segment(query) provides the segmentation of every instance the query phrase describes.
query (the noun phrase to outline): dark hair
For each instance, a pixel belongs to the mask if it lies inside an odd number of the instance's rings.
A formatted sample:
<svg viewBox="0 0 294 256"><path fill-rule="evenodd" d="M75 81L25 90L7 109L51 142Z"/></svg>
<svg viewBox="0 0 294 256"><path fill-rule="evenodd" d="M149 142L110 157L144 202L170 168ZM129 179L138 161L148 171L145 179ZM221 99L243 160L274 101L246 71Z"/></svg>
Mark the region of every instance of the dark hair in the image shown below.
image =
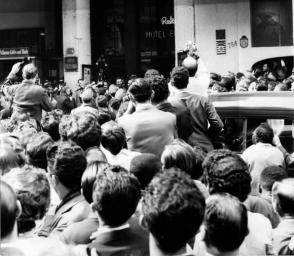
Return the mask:
<svg viewBox="0 0 294 256"><path fill-rule="evenodd" d="M281 217L285 216L286 215L290 215L292 218L294 215L294 179L292 178L288 178L281 181L274 183L272 190L272 194L274 205L276 209L275 209Z"/></svg>
<svg viewBox="0 0 294 256"><path fill-rule="evenodd" d="M49 148L47 152L48 170L49 173L57 176L60 182L66 187L73 190L81 188L81 178L83 173L86 168L87 164L87 160L86 159L85 154L81 147L70 141L66 142L61 141L54 144Z"/></svg>
<svg viewBox="0 0 294 256"><path fill-rule="evenodd" d="M184 67L180 66L176 67L174 67L171 73L171 81L172 85L178 89L182 89L187 88L189 81L189 74L188 70Z"/></svg>
<svg viewBox="0 0 294 256"><path fill-rule="evenodd" d="M68 140L68 132L71 126L71 122L73 121L72 115L64 115L61 119L59 123L59 132L61 140L65 141Z"/></svg>
<svg viewBox="0 0 294 256"><path fill-rule="evenodd" d="M112 98L109 102L109 107L110 107L115 110L118 111L120 107L122 101L120 99Z"/></svg>
<svg viewBox="0 0 294 256"><path fill-rule="evenodd" d="M107 122L109 122L112 118L112 117L109 111L104 109L98 109L98 122L101 126L102 125Z"/></svg>
<svg viewBox="0 0 294 256"><path fill-rule="evenodd" d="M13 149L10 145L6 144L0 144L0 175L4 175L4 174L9 172L12 168L19 167L25 164L25 162L24 158Z"/></svg>
<svg viewBox="0 0 294 256"><path fill-rule="evenodd" d="M101 129L97 119L92 115L85 112L83 113L79 113L72 116L72 120L71 120L69 129L67 133L67 138L72 140L78 144L82 149L86 151L88 148L92 147L96 147L100 145Z"/></svg>
<svg viewBox="0 0 294 256"><path fill-rule="evenodd" d="M144 77L146 79L148 79L156 77L160 77L161 75L159 71L155 69L149 69L145 72Z"/></svg>
<svg viewBox="0 0 294 256"><path fill-rule="evenodd" d="M17 202L16 196L12 188L6 183L0 179L1 203L0 202L1 212L0 216L1 220L1 239L5 238L6 236L10 235L13 230L16 220L18 211Z"/></svg>
<svg viewBox="0 0 294 256"><path fill-rule="evenodd" d="M203 163L204 175L204 180L209 187L210 194L219 193L228 193L235 196L242 202L244 202L251 190L251 177L247 165L242 158L238 155L228 150L214 150L209 152L205 159Z"/></svg>
<svg viewBox="0 0 294 256"><path fill-rule="evenodd" d="M43 131L48 133L52 138L54 141L58 141L60 139L59 128L59 123L60 123L63 116L63 111L58 109L52 111L47 113L43 116L41 120L41 124Z"/></svg>
<svg viewBox="0 0 294 256"><path fill-rule="evenodd" d="M257 142L273 144L272 143L274 137L274 133L272 128L266 123L261 123L254 131L253 136L253 140Z"/></svg>
<svg viewBox="0 0 294 256"><path fill-rule="evenodd" d="M163 171L158 173L153 179L147 188L142 201L142 209L144 217L143 221L146 225L149 231L155 239L157 245L164 253L173 253L185 246L188 241L195 236L202 222L205 208L205 201L203 196L189 175L181 171L170 169L168 175Z"/></svg>
<svg viewBox="0 0 294 256"><path fill-rule="evenodd" d="M93 208L99 215L105 223L107 225L114 227L118 226L126 222L134 213L136 209L138 203L141 196L140 189L140 185L138 181L134 176L130 174L123 168L119 166L111 166L104 169L103 173L98 173L96 183L95 181L93 192Z"/></svg>
<svg viewBox="0 0 294 256"><path fill-rule="evenodd" d="M164 101L168 98L169 94L169 90L167 81L165 78L159 76L151 78L148 80L151 85L154 92L153 99L152 97L152 102L156 104L160 103Z"/></svg>
<svg viewBox="0 0 294 256"><path fill-rule="evenodd" d="M103 147L109 151L114 155L117 155L122 149L126 143L126 136L123 128L113 121L106 122L108 123L103 124L101 128L102 128L101 143Z"/></svg>
<svg viewBox="0 0 294 256"><path fill-rule="evenodd" d="M138 78L139 79L135 79L131 84L128 90L129 93L133 96L134 100L140 103L143 103L151 99L152 92L152 88L151 85L146 79Z"/></svg>
<svg viewBox="0 0 294 256"><path fill-rule="evenodd" d="M195 155L193 149L190 145L179 139L176 139L170 144L166 146L161 156L161 161L165 169L168 169L173 167L177 167L183 171L187 173L194 179L195 179L199 178L202 174L202 169L198 170L197 168L196 170L196 162Z"/></svg>
<svg viewBox="0 0 294 256"><path fill-rule="evenodd" d="M134 174L137 178L139 181L141 185L141 189L144 190L150 182L154 176L154 175L160 171L162 166L160 160L156 155L149 153L143 153L143 154L136 156L131 160L130 167L130 173Z"/></svg>
<svg viewBox="0 0 294 256"><path fill-rule="evenodd" d="M100 173L102 173L105 168L109 166L109 164L105 162L96 161L89 164L88 165L82 176L81 185L82 189L82 193L88 203L90 204L93 202L93 198L92 197L94 184L96 180L97 175Z"/></svg>
<svg viewBox="0 0 294 256"><path fill-rule="evenodd" d="M108 106L108 101L107 97L103 95L99 95L96 99L96 104L99 110L99 108L107 108Z"/></svg>
<svg viewBox="0 0 294 256"><path fill-rule="evenodd" d="M268 167L267 167L261 172L260 177L260 183L263 189L267 191L272 191L272 187L273 185L276 181L280 181L288 177L288 175L285 169L281 167L277 166L270 166Z"/></svg>
<svg viewBox="0 0 294 256"><path fill-rule="evenodd" d="M237 250L240 246L249 232L248 227L248 221L247 210L245 206L236 198L228 194L222 194L220 195L214 195L208 198L206 202L206 207L204 220L205 234L203 239L207 247L215 247L220 252L229 252Z"/></svg>
<svg viewBox="0 0 294 256"><path fill-rule="evenodd" d="M268 86L266 84L260 83L258 82L257 84L256 91L268 91Z"/></svg>
<svg viewBox="0 0 294 256"><path fill-rule="evenodd" d="M46 152L47 150L54 142L48 133L40 132L31 138L28 144L27 143L26 151L28 158L29 163L36 167L41 168L45 170L47 169L47 163Z"/></svg>
<svg viewBox="0 0 294 256"><path fill-rule="evenodd" d="M194 154L195 158L195 167L194 167L197 172L198 175L194 175L197 173L195 172L193 172L194 177L191 178L196 179L200 179L202 177L203 173L203 169L202 165L205 158L207 154L204 149L198 146L194 146L193 149Z"/></svg>
<svg viewBox="0 0 294 256"><path fill-rule="evenodd" d="M7 173L3 178L8 184L12 186L22 207L22 212L20 216L17 221L18 227L18 232L21 233L27 232L31 230L35 227L35 221L43 218L49 206L50 202L50 187L49 182L44 171L35 167L27 165L21 168L16 168Z"/></svg>

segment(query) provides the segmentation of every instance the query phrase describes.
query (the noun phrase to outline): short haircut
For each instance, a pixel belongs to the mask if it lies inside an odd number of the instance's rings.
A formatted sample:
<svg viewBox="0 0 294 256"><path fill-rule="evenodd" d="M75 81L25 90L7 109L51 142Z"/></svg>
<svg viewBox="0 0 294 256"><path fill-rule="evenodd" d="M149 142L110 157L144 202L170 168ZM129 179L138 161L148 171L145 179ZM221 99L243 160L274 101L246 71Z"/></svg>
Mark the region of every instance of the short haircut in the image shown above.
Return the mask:
<svg viewBox="0 0 294 256"><path fill-rule="evenodd" d="M194 179L195 179L199 178L202 174L202 168L201 170L197 170L196 168L196 164L195 155L192 147L183 141L184 140L177 139L170 144L166 146L161 156L161 161L163 165L163 168L168 169L174 167L176 167L187 173Z"/></svg>
<svg viewBox="0 0 294 256"><path fill-rule="evenodd" d="M222 253L234 251L238 249L242 243L249 232L248 227L248 222L247 209L237 198L232 196L228 194L216 194L209 197L206 201L206 207L204 221L205 234L203 239L207 247L215 247L218 251Z"/></svg>
<svg viewBox="0 0 294 256"><path fill-rule="evenodd" d="M83 149L79 146L72 142L61 142L63 141L54 143L48 150L47 153L47 158L48 166L47 168L49 173L57 176L60 182L67 188L72 190L81 188L81 181L82 175L87 165L87 161Z"/></svg>
<svg viewBox="0 0 294 256"><path fill-rule="evenodd" d="M165 78L157 76L158 77L151 78L148 80L151 84L152 88L154 92L153 99L152 97L152 102L156 104L160 103L164 101L168 98L169 94L168 82L167 81Z"/></svg>
<svg viewBox="0 0 294 256"><path fill-rule="evenodd" d="M104 110L106 109L98 109L98 122L101 126L102 125L107 122L111 120L112 118L111 113L107 110L109 109Z"/></svg>
<svg viewBox="0 0 294 256"><path fill-rule="evenodd" d="M274 136L274 132L272 128L266 123L262 123L254 130L253 137L256 142L267 143L272 144L272 143Z"/></svg>
<svg viewBox="0 0 294 256"><path fill-rule="evenodd" d="M149 153L143 153L143 154L136 156L131 160L130 167L130 173L134 174L137 178L139 181L141 185L141 189L144 190L148 185L151 181L155 174L159 172L160 171L162 166L161 163L160 159L156 155Z"/></svg>
<svg viewBox="0 0 294 256"><path fill-rule="evenodd" d="M159 71L155 69L149 69L145 72L144 77L146 79L148 79L156 77L160 77L161 75Z"/></svg>
<svg viewBox="0 0 294 256"><path fill-rule="evenodd" d="M139 79L135 79L131 84L128 90L129 93L133 96L134 100L140 103L143 103L151 99L152 92L152 88L151 85L146 79L138 78Z"/></svg>
<svg viewBox="0 0 294 256"><path fill-rule="evenodd" d="M267 167L261 172L260 177L260 183L263 189L267 191L272 191L272 187L273 185L276 181L280 181L288 177L288 175L285 169L281 167L277 166L270 166L268 167Z"/></svg>
<svg viewBox="0 0 294 256"><path fill-rule="evenodd" d="M40 132L30 139L30 140L27 145L26 150L26 151L28 158L29 163L36 167L41 168L45 170L47 169L47 163L46 152L47 150L54 142L50 135L49 134L44 132Z"/></svg>
<svg viewBox="0 0 294 256"><path fill-rule="evenodd" d="M22 211L21 216L17 219L18 227L18 232L21 233L27 232L31 230L35 227L35 220L39 220L43 218L49 206L50 202L50 187L49 182L44 171L31 166L27 165L21 168L17 168L13 169L2 178L8 183L8 184L12 186L22 207Z"/></svg>
<svg viewBox="0 0 294 256"><path fill-rule="evenodd" d="M188 70L184 67L179 66L174 68L173 69L171 73L171 81L172 85L178 89L183 89L187 88L189 81L189 74Z"/></svg>
<svg viewBox="0 0 294 256"><path fill-rule="evenodd" d="M99 173L103 173L103 171L107 166L108 168L109 164L105 162L96 161L89 164L88 165L82 176L81 185L82 189L82 193L88 203L90 204L93 202L93 198L92 197L94 184L96 180L96 178Z"/></svg>
<svg viewBox="0 0 294 256"><path fill-rule="evenodd" d="M117 155L122 149L125 146L126 142L126 136L123 128L113 121L110 121L102 125L101 130L102 128L101 142L102 146L109 151L114 155Z"/></svg>
<svg viewBox="0 0 294 256"><path fill-rule="evenodd" d="M93 194L93 208L99 215L105 223L107 225L114 227L121 225L127 221L134 213L141 196L140 187L139 181L134 176L130 174L123 168L119 166L112 166L104 169L103 173L99 173L97 176L97 179L94 185Z"/></svg>
<svg viewBox="0 0 294 256"><path fill-rule="evenodd" d="M96 104L99 110L99 108L107 108L108 106L108 100L106 96L104 95L99 95L96 99Z"/></svg>
<svg viewBox="0 0 294 256"><path fill-rule="evenodd" d="M24 79L31 79L36 77L38 73L38 71L35 65L31 63L26 65L25 65L22 71L22 75Z"/></svg>
<svg viewBox="0 0 294 256"><path fill-rule="evenodd" d="M1 211L0 215L1 221L1 229L0 227L1 235L1 239L2 239L8 236L12 233L16 221L18 210L17 203L17 199L15 193L11 187L6 183L0 179L0 186L1 204L0 202Z"/></svg>
<svg viewBox="0 0 294 256"><path fill-rule="evenodd" d="M203 196L189 175L181 171L170 169L168 175L163 171L157 174L150 183L145 192L142 203L142 210L144 217L143 221L154 238L157 245L164 253L173 253L185 246L188 241L194 237L198 230L203 220L205 205L205 201Z"/></svg>
<svg viewBox="0 0 294 256"><path fill-rule="evenodd" d="M109 102L109 107L110 107L114 110L118 111L120 107L121 103L121 100L120 99L112 98Z"/></svg>
<svg viewBox="0 0 294 256"><path fill-rule="evenodd" d="M232 195L237 197L241 202L244 202L251 190L251 178L248 166L240 156L228 150L214 150L209 152L205 159L203 163L204 173L204 180L208 185L210 194L219 193L228 193Z"/></svg>
<svg viewBox="0 0 294 256"><path fill-rule="evenodd" d="M292 178L288 178L281 181L275 182L272 189L273 204L275 208L275 209L281 217L285 216L286 215L290 215L292 218L294 215L294 179Z"/></svg>
<svg viewBox="0 0 294 256"><path fill-rule="evenodd" d="M0 146L0 175L3 175L8 172L13 168L22 166L24 163L24 159L18 154L14 151L12 147L8 145L3 144L1 145Z"/></svg>
<svg viewBox="0 0 294 256"><path fill-rule="evenodd" d="M190 56L186 57L183 61L182 66L186 68L187 68L190 77L194 77L196 73L198 68L198 64L196 59Z"/></svg>
<svg viewBox="0 0 294 256"><path fill-rule="evenodd" d="M71 124L73 120L72 116L70 115L64 115L60 120L59 125L58 127L61 140L65 140L64 141L68 140L68 132L72 124Z"/></svg>
<svg viewBox="0 0 294 256"><path fill-rule="evenodd" d="M96 147L100 146L101 128L98 122L97 117L96 119L93 115L83 112L85 113L82 113L76 114L72 116L72 121L70 122L70 126L67 134L67 138L72 140L78 144L85 151L91 147Z"/></svg>
<svg viewBox="0 0 294 256"><path fill-rule="evenodd" d="M41 120L41 124L43 131L48 133L52 138L54 141L58 141L60 138L59 128L59 124L63 115L63 111L58 109L46 113Z"/></svg>

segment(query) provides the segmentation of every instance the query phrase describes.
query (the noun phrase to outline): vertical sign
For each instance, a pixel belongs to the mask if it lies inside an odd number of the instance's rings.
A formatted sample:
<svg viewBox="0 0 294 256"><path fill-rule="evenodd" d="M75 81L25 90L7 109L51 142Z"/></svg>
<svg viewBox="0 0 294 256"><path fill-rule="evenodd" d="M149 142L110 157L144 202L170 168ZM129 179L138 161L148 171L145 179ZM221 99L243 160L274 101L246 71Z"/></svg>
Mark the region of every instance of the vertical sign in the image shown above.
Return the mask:
<svg viewBox="0 0 294 256"><path fill-rule="evenodd" d="M226 34L224 29L220 30L216 30L216 51L217 55L221 55L226 54Z"/></svg>

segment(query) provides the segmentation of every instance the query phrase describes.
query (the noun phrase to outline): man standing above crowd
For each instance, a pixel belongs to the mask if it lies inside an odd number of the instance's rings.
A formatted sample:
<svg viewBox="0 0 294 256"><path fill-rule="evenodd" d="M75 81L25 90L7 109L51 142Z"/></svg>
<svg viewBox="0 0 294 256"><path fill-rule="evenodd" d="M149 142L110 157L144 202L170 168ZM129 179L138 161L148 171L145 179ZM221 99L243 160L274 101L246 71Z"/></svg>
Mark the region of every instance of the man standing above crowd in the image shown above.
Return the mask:
<svg viewBox="0 0 294 256"><path fill-rule="evenodd" d="M151 85L146 79L136 79L131 85L128 91L131 99L130 106L136 109L133 114L129 114L130 110L125 115L118 119L119 126L122 126L126 134L128 148L129 150L144 153L152 153L160 157L165 145L169 144L173 139L177 137L176 116L170 113L161 111L151 104L151 97L153 93Z"/></svg>
<svg viewBox="0 0 294 256"><path fill-rule="evenodd" d="M172 70L171 77L171 84L173 88L174 92L174 96L169 98L170 103L178 110L181 109L188 108L190 115L190 124L186 124L191 127L191 134L188 140L188 143L193 146L200 146L204 149L209 152L214 148L212 143L211 136L212 135L216 136L223 128L223 124L213 105L209 101L206 97L195 94L191 94L187 88L189 81L189 73L187 69L183 67L176 67ZM210 132L208 127L210 124Z"/></svg>

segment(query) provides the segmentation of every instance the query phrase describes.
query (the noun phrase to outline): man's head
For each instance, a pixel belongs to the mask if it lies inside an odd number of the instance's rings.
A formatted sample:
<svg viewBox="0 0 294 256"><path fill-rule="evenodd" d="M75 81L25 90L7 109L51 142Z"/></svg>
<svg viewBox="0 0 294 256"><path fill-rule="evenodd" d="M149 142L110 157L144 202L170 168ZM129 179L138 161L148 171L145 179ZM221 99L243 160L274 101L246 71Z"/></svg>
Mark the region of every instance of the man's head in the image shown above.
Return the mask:
<svg viewBox="0 0 294 256"><path fill-rule="evenodd" d="M87 166L87 162L84 151L83 152L82 148L71 142L57 142L50 147L47 152L47 157L48 165L47 169L50 177L52 181L53 186L57 191L62 186L70 191L77 190L81 188L81 178L83 173Z"/></svg>
<svg viewBox="0 0 294 256"><path fill-rule="evenodd" d="M94 102L95 95L92 88L87 88L82 92L81 97L82 100L84 102L82 103L89 104Z"/></svg>
<svg viewBox="0 0 294 256"><path fill-rule="evenodd" d="M47 163L46 152L47 150L54 142L50 135L44 132L40 132L40 133L35 134L29 141L26 148L26 155L27 153L29 163L38 168L41 168L45 170L47 169Z"/></svg>
<svg viewBox="0 0 294 256"><path fill-rule="evenodd" d="M289 178L281 181L275 182L272 188L272 198L273 206L275 210L281 217L285 217L286 216L294 218L294 180L293 178Z"/></svg>
<svg viewBox="0 0 294 256"><path fill-rule="evenodd" d="M28 80L36 78L38 74L38 71L35 65L31 63L26 65L25 65L22 71L22 74L23 78Z"/></svg>
<svg viewBox="0 0 294 256"><path fill-rule="evenodd" d="M151 99L152 93L152 89L151 85L146 79L138 78L139 79L135 79L131 84L128 90L128 91L132 97L132 99L136 102L140 103L144 103L150 101Z"/></svg>
<svg viewBox="0 0 294 256"><path fill-rule="evenodd" d="M20 208L17 203L17 199L15 194L12 188L6 183L0 179L0 188L1 200L0 205L1 211L0 215L1 221L1 240L10 236L14 228L16 221L17 218L20 214Z"/></svg>
<svg viewBox="0 0 294 256"><path fill-rule="evenodd" d="M171 83L175 88L179 89L183 89L187 88L189 81L189 74L188 70L184 67L179 66L174 68L173 69L171 73Z"/></svg>
<svg viewBox="0 0 294 256"><path fill-rule="evenodd" d="M152 179L155 175L157 173L161 170L162 165L160 160L156 155L149 153L143 153L133 158L130 164L130 173L134 174L137 178L139 181L141 185L141 189L144 190L148 185L151 181Z"/></svg>
<svg viewBox="0 0 294 256"><path fill-rule="evenodd" d="M241 202L244 202L251 190L251 177L247 165L242 158L238 155L228 150L214 150L209 152L205 159L203 163L204 173L204 178L209 188L210 194L221 193L228 193L232 195L237 197Z"/></svg>
<svg viewBox="0 0 294 256"><path fill-rule="evenodd" d="M158 76L156 76L154 77L149 79L150 84L151 82L152 89L154 92L154 94L152 100L153 104L158 104L165 101L168 98L169 94L168 84L166 79L162 77Z"/></svg>
<svg viewBox="0 0 294 256"><path fill-rule="evenodd" d="M116 227L121 225L125 223L134 213L141 196L140 189L140 185L137 179L133 175L129 174L126 170L121 167L117 166L110 167L106 167L101 173L98 173L94 186L93 191L93 203L92 207L95 212L97 212L99 217L104 224L112 227Z"/></svg>
<svg viewBox="0 0 294 256"><path fill-rule="evenodd" d="M155 77L161 77L161 75L159 71L155 69L149 69L145 72L144 77L146 79L153 79Z"/></svg>
<svg viewBox="0 0 294 256"><path fill-rule="evenodd" d="M204 237L203 239L205 243L207 248L207 252L216 255L220 255L223 253L227 253L235 251L239 248L242 243L249 232L248 227L248 219L246 207L235 197L231 195L227 194L216 194L209 197L206 202L206 207L204 221Z"/></svg>
<svg viewBox="0 0 294 256"><path fill-rule="evenodd" d="M67 139L70 139L77 143L82 149L86 151L88 149L92 147L100 147L101 128L98 122L97 118L95 118L95 116L90 113L85 112L83 113L79 113L72 116L72 120L71 120L69 128L67 132Z"/></svg>
<svg viewBox="0 0 294 256"><path fill-rule="evenodd" d="M198 63L196 59L190 56L186 57L183 61L182 66L186 68L188 70L189 74L190 77L194 77L197 71L198 67Z"/></svg>
<svg viewBox="0 0 294 256"><path fill-rule="evenodd" d="M59 124L61 119L63 115L63 111L58 109L56 109L52 111L47 113L43 116L41 120L41 124L43 131L48 133L52 138L54 141L58 141L60 139L59 128Z"/></svg>
<svg viewBox="0 0 294 256"><path fill-rule="evenodd" d="M272 144L272 143L274 136L274 132L272 128L266 123L262 123L254 130L252 138L255 143L265 143Z"/></svg>
<svg viewBox="0 0 294 256"><path fill-rule="evenodd" d="M267 167L261 172L260 177L260 189L263 193L263 191L267 192L271 192L273 184L277 181L281 181L286 178L288 176L286 171L284 168L277 166L270 166L268 167Z"/></svg>
<svg viewBox="0 0 294 256"><path fill-rule="evenodd" d="M186 174L179 170L174 170L170 169L168 174L165 172L158 173L153 179L147 188L142 203L143 205L142 210L144 217L143 222L147 227L152 236L151 235L152 240L161 251L165 253L171 254L176 252L183 248L189 240L195 236L203 220L205 205L205 201L203 196L191 178Z"/></svg>

